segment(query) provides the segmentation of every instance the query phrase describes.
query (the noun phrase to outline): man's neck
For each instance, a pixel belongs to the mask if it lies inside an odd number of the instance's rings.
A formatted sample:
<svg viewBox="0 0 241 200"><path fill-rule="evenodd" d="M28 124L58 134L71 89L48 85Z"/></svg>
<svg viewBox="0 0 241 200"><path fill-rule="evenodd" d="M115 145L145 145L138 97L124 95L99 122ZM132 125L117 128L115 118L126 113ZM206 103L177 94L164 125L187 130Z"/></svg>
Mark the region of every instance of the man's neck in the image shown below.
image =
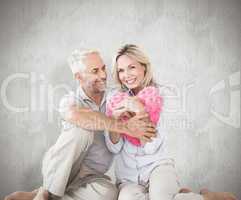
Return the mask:
<svg viewBox="0 0 241 200"><path fill-rule="evenodd" d="M104 94L104 92L97 93L93 93L83 88L82 88L86 95L92 100L96 103L96 105L100 106L99 105L101 104Z"/></svg>

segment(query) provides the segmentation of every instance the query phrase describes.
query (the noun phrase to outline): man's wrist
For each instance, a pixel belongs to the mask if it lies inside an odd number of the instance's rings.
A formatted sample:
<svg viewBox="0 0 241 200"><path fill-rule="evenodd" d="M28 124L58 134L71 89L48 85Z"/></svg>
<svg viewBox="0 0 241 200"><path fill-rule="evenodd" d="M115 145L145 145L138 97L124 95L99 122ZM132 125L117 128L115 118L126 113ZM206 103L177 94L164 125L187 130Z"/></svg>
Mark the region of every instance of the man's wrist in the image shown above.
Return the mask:
<svg viewBox="0 0 241 200"><path fill-rule="evenodd" d="M110 131L113 132L119 133L128 132L128 126L127 122L124 122L118 119L112 119Z"/></svg>

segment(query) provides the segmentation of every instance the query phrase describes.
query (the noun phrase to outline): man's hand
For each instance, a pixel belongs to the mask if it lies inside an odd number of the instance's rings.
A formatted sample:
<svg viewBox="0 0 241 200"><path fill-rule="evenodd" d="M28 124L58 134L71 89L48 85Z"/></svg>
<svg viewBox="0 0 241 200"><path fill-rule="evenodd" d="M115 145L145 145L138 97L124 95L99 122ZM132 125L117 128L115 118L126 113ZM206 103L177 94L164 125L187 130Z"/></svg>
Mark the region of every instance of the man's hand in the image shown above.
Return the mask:
<svg viewBox="0 0 241 200"><path fill-rule="evenodd" d="M143 141L150 142L152 137L156 137L156 128L154 124L150 122L148 114L144 112L137 114L126 122L127 127L126 127L130 136L138 138L142 140Z"/></svg>
<svg viewBox="0 0 241 200"><path fill-rule="evenodd" d="M136 113L128 111L126 111L126 109L119 108L121 109L117 109L113 110L112 116L116 119L120 120L124 118L125 119L129 119L136 115Z"/></svg>
<svg viewBox="0 0 241 200"><path fill-rule="evenodd" d="M79 108L75 106L74 106L69 109L69 111L65 116L65 120L78 126L84 129L94 131L104 130L108 130L111 132L122 133L126 133L133 137L139 138L140 140L148 142L152 141L151 138L156 136L155 124L151 123L148 114L145 112L135 114L130 112L125 113L131 116L132 118L131 118L125 122L123 122L117 119L111 118L106 116L102 113L90 110L91 109L85 108ZM136 115L133 118L132 115Z"/></svg>
<svg viewBox="0 0 241 200"><path fill-rule="evenodd" d="M138 97L134 96L136 97L129 97L124 100L120 103L116 109L117 110L127 111L137 113L144 112L145 110L145 108L143 104Z"/></svg>

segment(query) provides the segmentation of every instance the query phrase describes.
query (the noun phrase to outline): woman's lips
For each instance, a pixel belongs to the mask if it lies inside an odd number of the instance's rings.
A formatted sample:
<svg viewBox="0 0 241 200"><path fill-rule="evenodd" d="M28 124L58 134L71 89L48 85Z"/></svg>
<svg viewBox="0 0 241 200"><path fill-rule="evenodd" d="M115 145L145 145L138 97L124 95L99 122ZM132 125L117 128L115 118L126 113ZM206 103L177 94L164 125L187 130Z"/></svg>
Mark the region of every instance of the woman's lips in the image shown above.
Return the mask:
<svg viewBox="0 0 241 200"><path fill-rule="evenodd" d="M132 78L134 79L129 79L125 81L127 84L131 84L135 83L136 79L137 78Z"/></svg>

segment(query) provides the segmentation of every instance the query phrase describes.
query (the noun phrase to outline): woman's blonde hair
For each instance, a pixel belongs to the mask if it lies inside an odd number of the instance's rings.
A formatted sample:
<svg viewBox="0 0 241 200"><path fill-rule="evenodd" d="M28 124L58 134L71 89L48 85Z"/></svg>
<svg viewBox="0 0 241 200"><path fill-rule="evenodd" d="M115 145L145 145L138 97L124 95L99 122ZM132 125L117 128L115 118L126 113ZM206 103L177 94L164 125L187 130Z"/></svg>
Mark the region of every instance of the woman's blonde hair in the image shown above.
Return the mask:
<svg viewBox="0 0 241 200"><path fill-rule="evenodd" d="M117 51L117 55L114 57L113 64L113 70L112 72L114 79L119 86L123 87L120 80L118 76L117 62L120 56L125 55L133 59L134 59L142 65L145 69L145 73L143 81L143 87L149 86L155 84L153 78L153 74L151 69L151 65L149 59L145 53L136 45L131 44L127 44L123 46Z"/></svg>

